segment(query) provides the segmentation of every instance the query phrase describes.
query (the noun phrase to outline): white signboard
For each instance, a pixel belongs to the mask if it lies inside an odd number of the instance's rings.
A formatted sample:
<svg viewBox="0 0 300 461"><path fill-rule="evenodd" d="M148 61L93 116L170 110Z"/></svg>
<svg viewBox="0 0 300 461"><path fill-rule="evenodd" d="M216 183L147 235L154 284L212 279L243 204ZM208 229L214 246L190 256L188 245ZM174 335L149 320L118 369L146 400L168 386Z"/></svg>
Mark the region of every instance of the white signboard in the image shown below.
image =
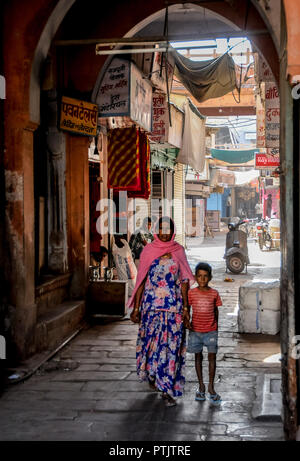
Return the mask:
<svg viewBox="0 0 300 461"><path fill-rule="evenodd" d="M264 102L261 97L259 93L256 96L256 147L259 148L265 148L266 142L265 135L265 106ZM264 90L263 93L264 95Z"/></svg>
<svg viewBox="0 0 300 461"><path fill-rule="evenodd" d="M259 79L260 82L274 82L274 77L272 72L268 64L262 56L259 56L258 59Z"/></svg>
<svg viewBox="0 0 300 461"><path fill-rule="evenodd" d="M164 143L166 140L166 133L168 122L169 124L168 117L168 111L167 104L166 95L161 93L153 93L152 100L152 131L149 135L150 142L159 143Z"/></svg>
<svg viewBox="0 0 300 461"><path fill-rule="evenodd" d="M114 58L106 72L102 80L97 99L97 103L99 107L99 116L107 118L112 117L130 117L131 122L135 122L147 131L151 131L152 90L152 86L148 80L144 78L142 74L136 66L128 61L118 58ZM126 120L126 126L128 125Z"/></svg>
<svg viewBox="0 0 300 461"><path fill-rule="evenodd" d="M131 62L131 66L130 87L131 89L130 94L130 118L137 123L147 131L151 131L152 125L151 127L152 95L152 87L150 83L145 79L143 77L141 73L135 65Z"/></svg>
<svg viewBox="0 0 300 461"><path fill-rule="evenodd" d="M97 100L99 107L99 113L100 117L109 117L114 116L129 115L129 103L130 65L129 61L122 60L118 58L114 58L111 63L104 76L101 84Z"/></svg>
<svg viewBox="0 0 300 461"><path fill-rule="evenodd" d="M275 83L274 82L270 83L265 83L265 107L266 139L266 148L279 148L280 132L280 105L278 89Z"/></svg>
<svg viewBox="0 0 300 461"><path fill-rule="evenodd" d="M171 121L172 125L170 127L167 97L164 93L154 93L152 100L152 131L149 135L150 142L161 144L163 148L174 147L181 148L182 144L183 122L184 112L171 103L170 105Z"/></svg>

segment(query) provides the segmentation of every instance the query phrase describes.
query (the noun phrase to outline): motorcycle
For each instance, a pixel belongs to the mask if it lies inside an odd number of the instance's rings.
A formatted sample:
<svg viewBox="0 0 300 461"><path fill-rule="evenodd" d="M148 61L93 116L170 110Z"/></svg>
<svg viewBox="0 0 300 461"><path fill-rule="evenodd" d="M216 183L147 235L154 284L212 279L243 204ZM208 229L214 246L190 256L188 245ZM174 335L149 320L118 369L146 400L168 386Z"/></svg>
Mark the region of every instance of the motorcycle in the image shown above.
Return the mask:
<svg viewBox="0 0 300 461"><path fill-rule="evenodd" d="M259 247L262 252L265 246L267 250L271 250L272 246L272 238L269 232L269 220L264 218L258 223L257 222L256 229L257 238L259 245Z"/></svg>
<svg viewBox="0 0 300 461"><path fill-rule="evenodd" d="M228 226L229 231L226 236L226 247L224 257L223 257L226 261L226 273L227 269L231 272L235 274L241 273L246 265L246 274L247 272L247 266L250 262L248 254L247 237L247 233L239 228L247 221L241 220L237 223L229 223Z"/></svg>

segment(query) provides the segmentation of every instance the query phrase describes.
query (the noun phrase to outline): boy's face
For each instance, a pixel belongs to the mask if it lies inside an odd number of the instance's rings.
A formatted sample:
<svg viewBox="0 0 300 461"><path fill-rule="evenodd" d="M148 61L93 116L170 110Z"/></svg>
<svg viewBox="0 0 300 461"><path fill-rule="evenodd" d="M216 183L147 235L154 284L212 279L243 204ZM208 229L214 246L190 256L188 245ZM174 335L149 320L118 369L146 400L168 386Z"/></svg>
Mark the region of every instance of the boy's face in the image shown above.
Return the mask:
<svg viewBox="0 0 300 461"><path fill-rule="evenodd" d="M201 269L197 271L196 275L196 279L199 286L200 287L206 287L211 279L211 277L207 271Z"/></svg>

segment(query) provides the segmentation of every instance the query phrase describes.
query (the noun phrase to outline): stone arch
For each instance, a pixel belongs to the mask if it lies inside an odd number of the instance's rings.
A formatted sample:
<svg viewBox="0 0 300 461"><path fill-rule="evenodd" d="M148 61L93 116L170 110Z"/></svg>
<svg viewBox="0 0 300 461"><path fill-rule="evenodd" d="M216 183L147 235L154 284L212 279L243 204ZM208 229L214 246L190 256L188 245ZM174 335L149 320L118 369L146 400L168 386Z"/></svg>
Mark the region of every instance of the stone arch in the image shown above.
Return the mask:
<svg viewBox="0 0 300 461"><path fill-rule="evenodd" d="M124 36L130 38L136 35L145 27L157 19L164 16L165 12L165 7L159 10L143 19L132 27ZM280 39L278 31L273 30L274 18L270 19L260 4L256 2L255 6L266 25L269 31L275 46L277 54L279 55L279 45ZM101 68L96 81L91 98L94 103L96 100L101 81L114 56L109 56ZM219 13L212 10L209 6L205 8L209 10L214 14L215 18L219 20L233 29L233 31L239 31L240 27L236 23ZM253 40L255 46L268 62L268 56L261 49L256 40ZM204 8L199 5L195 4L192 1L186 5L192 6L201 10ZM171 5L169 8L169 12L173 11L177 5ZM278 74L274 76L277 81ZM280 0L275 0L279 2L280 4Z"/></svg>
<svg viewBox="0 0 300 461"><path fill-rule="evenodd" d="M47 56L52 40L64 18L67 13L76 0L59 0L59 1L51 14L41 35L35 51L31 70L29 94L29 115L30 121L39 124L40 120L40 83L39 79L41 66Z"/></svg>
<svg viewBox="0 0 300 461"><path fill-rule="evenodd" d="M38 124L40 120L40 82L39 80L41 67L48 53L52 41L58 29L71 7L75 4L76 0L59 0L48 20L41 35L35 51L31 70L29 94L29 115L30 121ZM260 3L256 0L255 8L269 30L273 42L277 52L279 51L278 37L272 23ZM148 24L162 15L164 11L164 7L154 12L134 25L129 30L124 36L131 37ZM239 30L241 26L237 24L238 20L238 16L233 14L231 19L212 8L208 7L208 9L214 13L214 15L233 28L233 30ZM96 87L108 64L109 58L100 71L95 86ZM257 40L253 40L257 48L261 49ZM191 4L196 7L198 6L191 1ZM95 95L95 87L92 100ZM170 11L172 10L172 6L170 6ZM268 60L268 56L264 57ZM263 50L260 50L263 55ZM276 79L279 76L275 75ZM281 0L275 0L278 2Z"/></svg>

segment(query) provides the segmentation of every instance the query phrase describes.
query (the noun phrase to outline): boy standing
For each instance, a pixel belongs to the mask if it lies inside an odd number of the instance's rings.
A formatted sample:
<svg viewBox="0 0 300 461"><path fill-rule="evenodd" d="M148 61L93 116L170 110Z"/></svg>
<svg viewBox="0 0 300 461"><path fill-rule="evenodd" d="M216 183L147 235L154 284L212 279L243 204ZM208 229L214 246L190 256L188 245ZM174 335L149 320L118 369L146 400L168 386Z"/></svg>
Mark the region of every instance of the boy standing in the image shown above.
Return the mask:
<svg viewBox="0 0 300 461"><path fill-rule="evenodd" d="M195 353L195 366L200 388L197 390L195 400L205 401L205 386L203 381L202 368L203 355L202 354L203 346L206 346L208 351L209 371L209 382L208 391L210 395L209 400L214 403L219 403L222 399L215 391L214 386L214 382L216 367L216 355L218 347L218 306L223 305L220 297L218 291L208 286L209 282L212 277L212 269L210 265L206 263L199 263L196 267L195 272L195 276L198 286L188 291L188 298L189 304L192 309L192 321L191 325L185 325L190 328L187 352Z"/></svg>

